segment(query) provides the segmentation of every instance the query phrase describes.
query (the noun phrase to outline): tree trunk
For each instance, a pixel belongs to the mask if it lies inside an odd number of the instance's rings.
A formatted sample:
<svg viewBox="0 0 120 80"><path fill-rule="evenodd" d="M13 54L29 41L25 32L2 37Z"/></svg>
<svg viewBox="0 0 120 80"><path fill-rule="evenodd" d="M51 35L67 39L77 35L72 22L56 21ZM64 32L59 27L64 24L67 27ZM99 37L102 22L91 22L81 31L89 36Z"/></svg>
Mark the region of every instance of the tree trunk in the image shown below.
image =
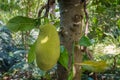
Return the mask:
<svg viewBox="0 0 120 80"><path fill-rule="evenodd" d="M67 80L69 75L68 75L70 71L73 67L72 65L73 65L72 59L73 60L73 57L74 57L74 78L70 80L80 80L81 79L80 74L81 74L81 69L80 66L77 65L75 65L75 63L81 63L82 60L82 54L81 54L80 46L79 46L79 40L81 38L83 30L82 30L83 28L82 28L83 26L82 26L82 20L83 20L83 3L82 2L80 2L80 0L58 0L58 3L59 3L59 8L60 8L60 26L61 26L61 33L60 34L61 41L66 48L69 54L69 62L68 63L70 63L68 64L68 70L65 69L65 68L62 67L60 64L58 65L58 80ZM75 46L74 49L73 49L73 44L75 44ZM74 56L72 56L73 55L73 53L72 53L73 51L72 50L74 50Z"/></svg>

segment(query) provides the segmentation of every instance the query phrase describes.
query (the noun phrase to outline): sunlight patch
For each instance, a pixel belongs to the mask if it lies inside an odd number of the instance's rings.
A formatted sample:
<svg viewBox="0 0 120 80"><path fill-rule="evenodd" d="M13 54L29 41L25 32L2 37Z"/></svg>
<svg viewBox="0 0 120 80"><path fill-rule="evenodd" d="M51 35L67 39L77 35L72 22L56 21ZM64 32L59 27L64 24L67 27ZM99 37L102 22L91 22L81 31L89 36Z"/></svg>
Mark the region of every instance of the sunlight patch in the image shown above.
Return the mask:
<svg viewBox="0 0 120 80"><path fill-rule="evenodd" d="M43 44L47 42L48 40L48 36L45 37L45 38L41 40L41 44Z"/></svg>

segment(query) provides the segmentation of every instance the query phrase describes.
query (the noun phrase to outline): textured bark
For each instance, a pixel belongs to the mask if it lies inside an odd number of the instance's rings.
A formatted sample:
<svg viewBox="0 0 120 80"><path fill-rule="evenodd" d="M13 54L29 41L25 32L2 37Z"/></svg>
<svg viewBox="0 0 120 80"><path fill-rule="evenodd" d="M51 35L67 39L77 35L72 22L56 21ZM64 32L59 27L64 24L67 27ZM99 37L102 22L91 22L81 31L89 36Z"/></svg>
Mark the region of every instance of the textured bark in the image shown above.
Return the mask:
<svg viewBox="0 0 120 80"><path fill-rule="evenodd" d="M80 50L80 46L78 44L79 40L82 35L83 28L82 27L83 11L83 4L84 3L80 2L80 0L59 0L58 3L59 3L60 13L60 19L61 31L60 36L61 34L61 41L68 51L69 55L69 63L68 68L69 68L68 70L64 69L61 65L58 65L58 80L67 80L67 79L69 75L68 75L70 71L73 67L72 66L72 60L73 56L72 55L72 51L73 43L75 43L74 56L74 63L80 63L82 59L82 55ZM80 73L81 71L80 66L76 65L74 65L75 69L74 69L75 71L74 80L80 80Z"/></svg>

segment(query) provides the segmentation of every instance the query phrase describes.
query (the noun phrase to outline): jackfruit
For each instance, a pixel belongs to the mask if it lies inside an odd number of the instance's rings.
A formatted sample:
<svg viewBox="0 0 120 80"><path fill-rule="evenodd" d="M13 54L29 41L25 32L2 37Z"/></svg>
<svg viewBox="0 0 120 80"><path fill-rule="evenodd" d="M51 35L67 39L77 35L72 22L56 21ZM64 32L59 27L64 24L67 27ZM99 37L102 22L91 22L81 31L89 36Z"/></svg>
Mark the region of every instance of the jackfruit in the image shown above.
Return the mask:
<svg viewBox="0 0 120 80"><path fill-rule="evenodd" d="M40 33L37 40L36 45L35 51L36 55L36 62L39 68L42 70L46 71L54 67L54 66L57 62L59 58L60 54L60 42L58 34L56 30L55 26L54 26L51 24L45 24L47 25L40 26Z"/></svg>

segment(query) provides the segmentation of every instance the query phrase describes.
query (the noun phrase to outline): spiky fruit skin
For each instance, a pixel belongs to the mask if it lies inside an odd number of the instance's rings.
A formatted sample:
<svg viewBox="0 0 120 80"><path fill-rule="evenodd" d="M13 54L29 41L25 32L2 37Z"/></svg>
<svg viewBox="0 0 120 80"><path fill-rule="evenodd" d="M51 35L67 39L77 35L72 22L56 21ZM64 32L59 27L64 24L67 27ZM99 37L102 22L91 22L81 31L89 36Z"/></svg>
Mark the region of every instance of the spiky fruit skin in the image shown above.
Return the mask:
<svg viewBox="0 0 120 80"><path fill-rule="evenodd" d="M40 35L38 37L36 44L36 51L35 49L36 57L36 61L38 66L41 70L45 70L46 71L52 68L57 62L59 58L60 54L60 42L58 34L55 27L51 24L47 24L45 25L40 27Z"/></svg>

